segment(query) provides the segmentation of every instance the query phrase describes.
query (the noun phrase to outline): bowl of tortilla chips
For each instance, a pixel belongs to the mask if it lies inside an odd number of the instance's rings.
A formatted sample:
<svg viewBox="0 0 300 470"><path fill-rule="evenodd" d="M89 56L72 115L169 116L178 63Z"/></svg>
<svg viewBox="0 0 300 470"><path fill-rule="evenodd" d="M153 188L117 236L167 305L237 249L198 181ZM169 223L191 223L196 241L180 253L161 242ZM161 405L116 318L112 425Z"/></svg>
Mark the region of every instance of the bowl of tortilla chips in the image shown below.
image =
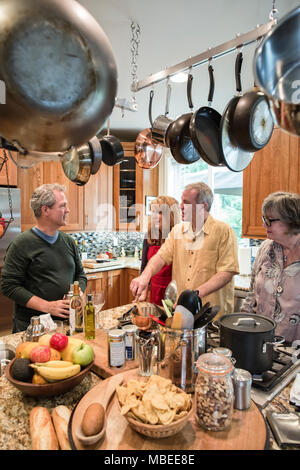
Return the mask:
<svg viewBox="0 0 300 470"><path fill-rule="evenodd" d="M193 412L193 406L192 397L174 385L170 380L153 374L147 381L140 379L130 379L126 384L117 386L116 391L120 412L125 418L130 426L137 432L151 438L162 438L172 436L182 430Z"/></svg>

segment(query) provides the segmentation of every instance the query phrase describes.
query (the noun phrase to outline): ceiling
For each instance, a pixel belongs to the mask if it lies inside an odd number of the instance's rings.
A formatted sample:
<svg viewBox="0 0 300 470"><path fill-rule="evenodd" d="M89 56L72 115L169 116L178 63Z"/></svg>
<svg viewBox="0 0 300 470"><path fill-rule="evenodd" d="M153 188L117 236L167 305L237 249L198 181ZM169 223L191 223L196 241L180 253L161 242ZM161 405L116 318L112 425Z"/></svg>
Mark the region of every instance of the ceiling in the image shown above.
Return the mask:
<svg viewBox="0 0 300 470"><path fill-rule="evenodd" d="M93 15L107 35L113 49L118 69L118 98L132 99L131 84L131 21L138 23L141 28L138 60L137 79L141 80L157 72L234 38L238 33L243 34L253 29L259 24L267 23L272 6L272 0L212 0L208 2L204 0L152 0L151 3L145 0L80 0L79 2ZM125 111L123 118L120 108L115 108L110 119L111 132L123 140L134 140L139 131L149 126L148 113L149 87L136 93L137 112ZM222 113L227 103L235 93L234 66L235 54L231 53L213 62L215 74L215 92L213 107ZM193 86L192 95L195 109L207 103L208 85L208 74L206 64L193 68ZM172 84L169 117L174 118L189 111L186 95L186 84ZM244 59L242 69L242 85L244 92L253 85L252 65L253 61L254 45L244 48ZM164 113L166 81L154 85L153 118ZM275 5L278 10L279 18L300 4L298 0L277 0Z"/></svg>

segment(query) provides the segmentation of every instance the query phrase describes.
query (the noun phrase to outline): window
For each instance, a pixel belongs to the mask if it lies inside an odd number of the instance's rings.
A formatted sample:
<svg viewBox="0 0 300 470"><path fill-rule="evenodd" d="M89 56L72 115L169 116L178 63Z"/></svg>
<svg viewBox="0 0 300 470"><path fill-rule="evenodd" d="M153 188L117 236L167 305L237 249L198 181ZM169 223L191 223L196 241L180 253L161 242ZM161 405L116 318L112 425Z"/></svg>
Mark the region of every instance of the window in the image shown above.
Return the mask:
<svg viewBox="0 0 300 470"><path fill-rule="evenodd" d="M160 168L160 194L166 194L174 197L180 202L182 193L185 186L194 182L202 181L209 185L214 193L214 201L211 212L214 217L227 223L233 228L239 241L241 240L242 224L242 192L243 172L233 172L225 167L214 167L209 165L201 159L193 164L189 165L178 164L174 159L168 149L165 153L163 164Z"/></svg>

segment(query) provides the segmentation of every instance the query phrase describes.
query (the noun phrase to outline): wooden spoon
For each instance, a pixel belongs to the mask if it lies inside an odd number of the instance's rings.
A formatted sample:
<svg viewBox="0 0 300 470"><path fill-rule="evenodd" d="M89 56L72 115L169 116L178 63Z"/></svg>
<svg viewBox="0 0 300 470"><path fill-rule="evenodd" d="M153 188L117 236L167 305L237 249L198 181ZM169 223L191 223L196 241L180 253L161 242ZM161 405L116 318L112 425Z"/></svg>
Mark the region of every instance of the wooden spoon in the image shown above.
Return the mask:
<svg viewBox="0 0 300 470"><path fill-rule="evenodd" d="M78 439L83 445L88 446L92 445L99 441L100 439L104 437L106 430L107 422L106 413L106 409L111 397L115 392L116 386L121 384L123 381L123 374L118 374L110 380L105 391L104 395L100 395L99 400L95 400L92 402L97 402L101 404L105 411L105 416L103 426L100 432L96 434L91 436L87 436L83 434L81 425L79 425L75 432ZM87 408L89 405L87 403ZM83 415L84 417L84 412Z"/></svg>

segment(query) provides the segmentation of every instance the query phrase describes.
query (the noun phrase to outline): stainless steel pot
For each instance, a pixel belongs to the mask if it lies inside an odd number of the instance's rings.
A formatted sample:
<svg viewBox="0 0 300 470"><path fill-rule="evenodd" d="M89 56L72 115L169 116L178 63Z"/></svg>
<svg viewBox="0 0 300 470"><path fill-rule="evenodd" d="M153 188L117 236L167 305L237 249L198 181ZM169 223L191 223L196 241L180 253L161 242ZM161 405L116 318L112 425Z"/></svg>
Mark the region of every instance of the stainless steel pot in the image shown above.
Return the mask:
<svg viewBox="0 0 300 470"><path fill-rule="evenodd" d="M72 146L78 146L89 140L98 132L113 109L117 87L117 75L116 64L110 44L103 30L87 10L75 0L0 0L0 23L0 80L5 81L6 93L6 103L1 105L0 122L0 135L9 141L27 150L43 152L60 152L68 150Z"/></svg>
<svg viewBox="0 0 300 470"><path fill-rule="evenodd" d="M178 330L165 327L159 325L160 334L159 341L157 369L157 374L163 377L170 379L172 383L179 387L187 393L193 392L197 369L196 371L195 363L200 355L206 352L207 344L207 334L206 327L193 330L193 329Z"/></svg>
<svg viewBox="0 0 300 470"><path fill-rule="evenodd" d="M65 153L62 159L62 167L65 174L70 180L80 186L81 186L87 183L91 175L92 165L92 159L91 150L88 144L85 144L79 147L72 147L71 150Z"/></svg>
<svg viewBox="0 0 300 470"><path fill-rule="evenodd" d="M265 37L256 51L254 58L254 74L256 83L267 96L271 105L273 116L278 126L290 133L300 135L300 95L299 88L300 84L299 80L300 74L300 38L299 34L300 26L300 6L290 12L279 21L277 25L273 27Z"/></svg>
<svg viewBox="0 0 300 470"><path fill-rule="evenodd" d="M217 322L220 334L220 346L225 347L231 350L233 356L236 360L236 367L247 370L253 374L259 374L268 370L272 367L273 346L284 342L286 338L280 337L275 337L275 330L276 324L272 319L255 314L251 315L244 313L235 313L222 316Z"/></svg>

